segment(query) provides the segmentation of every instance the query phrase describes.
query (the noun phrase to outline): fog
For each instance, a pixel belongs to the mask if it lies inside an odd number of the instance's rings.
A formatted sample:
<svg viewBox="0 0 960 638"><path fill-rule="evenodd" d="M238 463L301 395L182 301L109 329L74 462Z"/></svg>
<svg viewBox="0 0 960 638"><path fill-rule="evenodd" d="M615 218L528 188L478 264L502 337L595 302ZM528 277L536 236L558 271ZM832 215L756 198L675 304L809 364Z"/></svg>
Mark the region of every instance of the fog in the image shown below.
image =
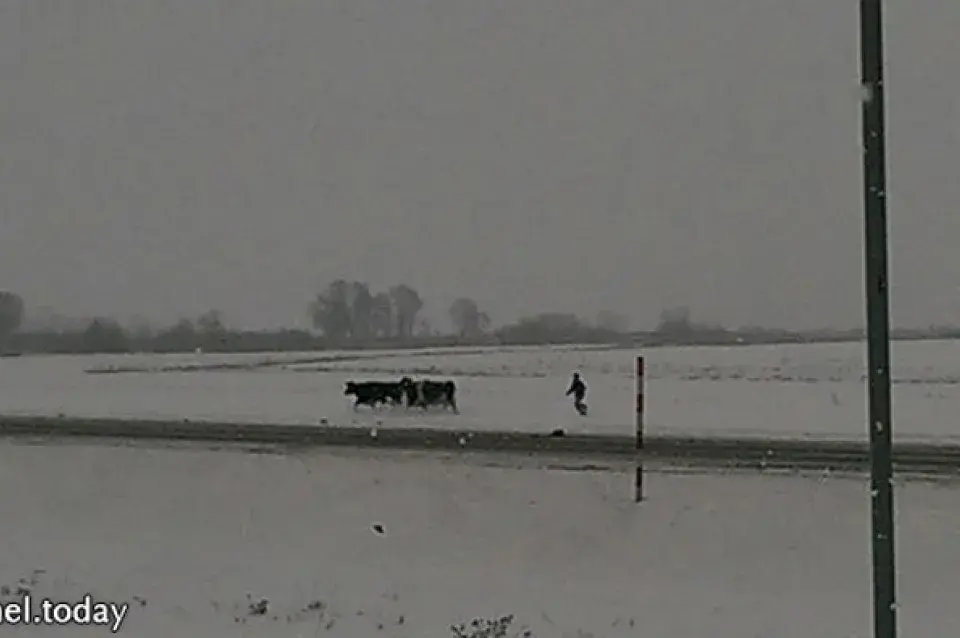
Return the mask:
<svg viewBox="0 0 960 638"><path fill-rule="evenodd" d="M219 307L234 323L250 326L308 325L306 305L326 281L340 276L382 288L405 281L426 298L425 315L443 317L455 296L470 295L500 323L542 309L592 314L603 307L627 313L641 326L653 324L664 306L689 305L696 318L733 325L758 323L793 328L862 324L862 231L856 2L776 0L435 1L199 0L164 2L8 0L0 6L0 287L22 294L30 307L50 306L69 314L140 314L165 321ZM960 316L956 157L960 148L956 81L960 4L953 0L886 3L893 319L902 326L951 321Z"/></svg>

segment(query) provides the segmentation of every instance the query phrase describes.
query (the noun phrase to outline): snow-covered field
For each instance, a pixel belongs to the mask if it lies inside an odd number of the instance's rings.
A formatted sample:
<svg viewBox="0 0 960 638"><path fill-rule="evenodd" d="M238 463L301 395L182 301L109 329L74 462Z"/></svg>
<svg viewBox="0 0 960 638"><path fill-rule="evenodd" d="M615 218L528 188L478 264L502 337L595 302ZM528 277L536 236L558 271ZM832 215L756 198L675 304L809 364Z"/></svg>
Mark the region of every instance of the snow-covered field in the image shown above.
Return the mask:
<svg viewBox="0 0 960 638"><path fill-rule="evenodd" d="M265 355L221 355L45 357L0 358L0 413L136 417L159 417L311 424L325 417L331 424L372 423L376 420L402 425L543 431L561 426L571 432L631 432L633 423L635 350L554 348L428 350L417 352L312 353ZM650 432L775 435L865 438L865 391L862 343L747 347L662 348L647 350L647 426ZM960 342L894 343L893 348L895 434L899 439L960 438L960 430L955 417L960 410ZM456 378L463 414L354 413L341 390L346 379L397 378L404 374ZM563 395L571 372L579 368L589 385L590 417L579 418ZM227 364L239 369L154 373L165 367L217 367ZM85 374L85 369L134 368L144 372L117 374Z"/></svg>
<svg viewBox="0 0 960 638"><path fill-rule="evenodd" d="M35 596L70 601L89 593L96 599L133 603L120 634L139 638L200 637L449 637L452 623L512 614L537 637L766 638L866 638L871 632L868 490L864 480L738 475L650 475L648 502L632 504L628 475L539 469L492 467L475 458L429 459L418 455L310 452L289 456L182 448L167 449L68 445L27 446L4 443L0 445L0 539L0 585L7 586L6 602L23 583ZM955 484L908 483L898 486L900 619L905 636L950 636L960 624L955 583L960 564L960 495ZM0 627L2 636L109 635L104 629ZM264 598L265 614L250 612Z"/></svg>

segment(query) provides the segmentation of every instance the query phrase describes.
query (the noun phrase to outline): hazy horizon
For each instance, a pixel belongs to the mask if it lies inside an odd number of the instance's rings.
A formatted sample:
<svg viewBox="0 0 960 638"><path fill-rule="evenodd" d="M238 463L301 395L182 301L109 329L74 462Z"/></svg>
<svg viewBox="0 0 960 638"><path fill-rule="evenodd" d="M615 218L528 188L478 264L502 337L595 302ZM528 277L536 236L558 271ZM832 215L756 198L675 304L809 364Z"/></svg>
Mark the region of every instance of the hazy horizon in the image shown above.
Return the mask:
<svg viewBox="0 0 960 638"><path fill-rule="evenodd" d="M573 312L589 318L606 308L631 316L637 328L653 326L664 307L687 305L696 321L799 329L863 325L860 101L856 3L724 0L581 3L574 0L454 1L214 0L63 3L13 0L0 4L0 288L21 293L29 310L47 306L70 316L144 316L161 324L217 307L234 326L308 326L306 306L325 282L340 277L367 281L378 290L405 281L426 298L425 317L442 325L452 299L474 297L499 325L539 311ZM954 160L960 150L960 86L949 79L960 56L960 2L927 0L907 6L886 3L892 320L901 327L960 322L959 181Z"/></svg>
<svg viewBox="0 0 960 638"><path fill-rule="evenodd" d="M47 306L27 311L19 331L24 332L54 330L83 330L93 321L104 319L114 321L127 330L139 330L145 328L152 330L161 330L172 327L181 321L186 320L196 324L201 315L193 316L184 315L168 320L156 319L141 314L121 315L106 313L87 315L76 315L62 312L55 308ZM817 325L791 329L777 325L753 324L723 324L691 316L691 321L696 327L709 329L718 328L733 331L767 330L772 331L784 330L808 334L859 331L866 330L865 323L846 325ZM295 325L281 323L270 325L246 326L221 312L220 319L227 330L276 330L295 329L320 332L310 321ZM441 335L457 334L458 330L449 317L442 316L443 312L431 315L420 315L428 320L428 327ZM924 325L891 325L892 331L925 331L945 329L960 329L960 322L946 321ZM493 330L515 324L523 319L535 319L540 315L569 313L542 310L504 321L492 323L489 328ZM629 316L622 315L628 322L626 332L651 332L658 329L660 320L656 319L649 323L640 325ZM602 322L588 312L576 315L586 327L594 326L603 327ZM422 333L419 326L414 332L414 337L435 335ZM220 312L216 307L208 309Z"/></svg>

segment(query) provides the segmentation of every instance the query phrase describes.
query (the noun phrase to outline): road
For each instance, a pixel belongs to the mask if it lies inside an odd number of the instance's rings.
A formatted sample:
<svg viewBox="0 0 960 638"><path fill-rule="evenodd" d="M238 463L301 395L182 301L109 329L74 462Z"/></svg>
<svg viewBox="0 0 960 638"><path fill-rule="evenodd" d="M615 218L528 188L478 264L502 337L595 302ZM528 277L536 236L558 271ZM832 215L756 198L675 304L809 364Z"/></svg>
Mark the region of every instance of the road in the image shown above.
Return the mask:
<svg viewBox="0 0 960 638"><path fill-rule="evenodd" d="M869 452L866 443L852 441L680 436L647 436L640 451L633 437L589 434L563 435L541 435L504 431L465 431L452 429L343 427L325 425L305 426L196 421L109 419L61 417L0 416L0 438L37 440L96 439L266 445L290 447L335 447L423 451L505 453L533 456L574 457L580 460L639 461L667 465L770 469L783 468L859 471L869 469ZM894 464L898 471L942 475L960 475L960 445L903 443L894 446Z"/></svg>

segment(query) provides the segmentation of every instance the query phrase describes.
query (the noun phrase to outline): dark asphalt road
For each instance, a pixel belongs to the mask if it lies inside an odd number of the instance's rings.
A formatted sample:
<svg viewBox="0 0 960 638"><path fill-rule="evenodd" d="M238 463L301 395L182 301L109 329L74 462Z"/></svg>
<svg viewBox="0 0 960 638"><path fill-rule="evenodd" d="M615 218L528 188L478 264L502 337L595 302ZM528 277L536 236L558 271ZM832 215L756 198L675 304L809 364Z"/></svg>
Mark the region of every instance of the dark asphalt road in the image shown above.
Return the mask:
<svg viewBox="0 0 960 638"><path fill-rule="evenodd" d="M643 451L637 451L633 437L585 434L558 436L499 431L471 431L410 428L380 428L375 431L365 427L313 426L192 421L109 419L56 417L0 416L0 437L39 439L107 439L259 444L299 447L340 447L430 451L504 453L531 455L571 456L583 460L649 460L662 464L717 466L745 468L816 468L840 470L866 470L869 466L868 447L864 442L793 439L677 436L648 436ZM960 474L960 445L904 443L895 446L894 460L897 470L938 474Z"/></svg>

